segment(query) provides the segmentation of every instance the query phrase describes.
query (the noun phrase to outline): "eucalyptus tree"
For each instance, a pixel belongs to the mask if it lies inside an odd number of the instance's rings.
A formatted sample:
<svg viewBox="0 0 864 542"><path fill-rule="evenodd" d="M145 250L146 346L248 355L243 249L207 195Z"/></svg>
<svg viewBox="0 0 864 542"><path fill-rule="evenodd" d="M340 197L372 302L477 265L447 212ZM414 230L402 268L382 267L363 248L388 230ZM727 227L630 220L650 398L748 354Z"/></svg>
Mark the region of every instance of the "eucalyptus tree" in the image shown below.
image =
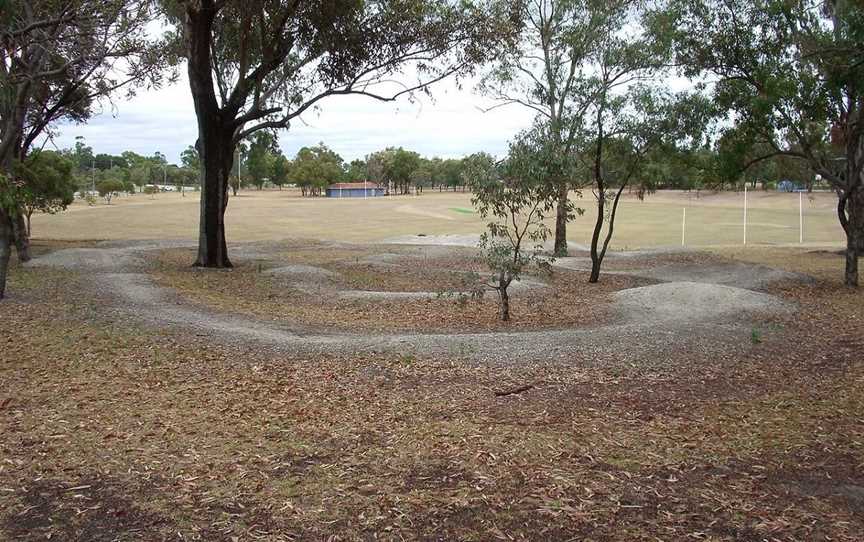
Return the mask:
<svg viewBox="0 0 864 542"><path fill-rule="evenodd" d="M226 244L224 214L228 201L227 192L235 145L259 130L288 128L292 121L332 96L352 94L388 101L425 89L431 84L453 74L465 71L494 51L489 45L506 29L494 15L506 12L504 7L489 11L486 6L466 1L457 3L443 0L165 0L172 7L173 19L182 33L189 82L198 124L198 145L202 166L202 185L199 244L196 266L230 267ZM386 83L405 69L417 77L407 84Z"/></svg>
<svg viewBox="0 0 864 542"><path fill-rule="evenodd" d="M267 131L259 131L252 136L250 141L247 165L252 184L253 184L261 191L266 180L270 180L272 176L272 169L275 158L278 143L274 135Z"/></svg>
<svg viewBox="0 0 864 542"><path fill-rule="evenodd" d="M601 268L613 234L621 196L625 189L635 183L640 199L651 186L651 180L647 175L650 170L652 153L659 150L676 153L701 147L704 143L711 110L706 99L698 94L686 92L675 94L642 84L630 86L624 92L612 93L614 86L608 82L627 67L618 64L617 70L605 62L600 62L601 94L591 109L590 122L586 122L586 152L582 154L583 170L589 175L596 206L596 217L591 236L590 253L592 265L588 281L594 283L599 280Z"/></svg>
<svg viewBox="0 0 864 542"><path fill-rule="evenodd" d="M304 147L299 150L293 162L290 172L290 179L301 188L301 192L304 196L308 195L312 196L321 195L329 184L342 181L345 174L343 158L322 143L317 145L312 147Z"/></svg>
<svg viewBox="0 0 864 542"><path fill-rule="evenodd" d="M76 185L73 173L74 162L56 151L39 151L30 153L23 162L18 162L15 167L15 177L21 180L19 193L17 198L26 221L26 234L28 239L32 232L31 217L36 212L54 214L64 210L73 202Z"/></svg>
<svg viewBox="0 0 864 542"><path fill-rule="evenodd" d="M779 155L799 159L833 189L838 196L837 215L846 235L845 283L852 287L859 284L858 259L864 249L864 96L864 8L851 0L673 0L664 19L659 20L674 39L679 64L685 65L688 76L710 78L710 89L717 104L731 120L723 134L729 139L737 139L744 148L766 150L741 157L741 169Z"/></svg>
<svg viewBox="0 0 864 542"><path fill-rule="evenodd" d="M35 144L52 135L52 128L60 121L82 122L90 117L99 101L124 88L128 93L137 85L157 85L160 79L165 59L157 53L163 49L159 40L151 37L145 27L156 17L152 2L144 0L7 0L0 3L0 122L0 299L4 293L12 241L16 241L20 260L28 259L26 228L17 189L27 180L14 177L15 163L23 161Z"/></svg>
<svg viewBox="0 0 864 542"><path fill-rule="evenodd" d="M510 143L508 158L499 164L489 155L482 152L463 159L463 173L473 192L472 202L484 219L490 219L480 241L480 249L486 263L492 272L489 286L499 294L499 318L504 321L510 320L510 299L508 290L513 281L519 279L526 267L532 264L547 266L552 260L542 253L550 231L544 219L557 205L557 185L548 179L558 177L563 170L575 167L568 155L560 154L558 145L545 124L540 124L520 134Z"/></svg>
<svg viewBox="0 0 864 542"><path fill-rule="evenodd" d="M500 56L494 67L483 79L480 86L482 92L497 102L495 106L518 105L535 112L548 126L551 142L560 154L577 153L576 145L584 115L596 98L598 89L593 76L595 60L609 37L633 31L628 27L637 2L633 0L527 0L519 4L520 31L517 45ZM554 251L556 255L567 255L567 222L573 218L573 207L568 197L570 189L582 186L579 179L550 178L557 188L555 239Z"/></svg>

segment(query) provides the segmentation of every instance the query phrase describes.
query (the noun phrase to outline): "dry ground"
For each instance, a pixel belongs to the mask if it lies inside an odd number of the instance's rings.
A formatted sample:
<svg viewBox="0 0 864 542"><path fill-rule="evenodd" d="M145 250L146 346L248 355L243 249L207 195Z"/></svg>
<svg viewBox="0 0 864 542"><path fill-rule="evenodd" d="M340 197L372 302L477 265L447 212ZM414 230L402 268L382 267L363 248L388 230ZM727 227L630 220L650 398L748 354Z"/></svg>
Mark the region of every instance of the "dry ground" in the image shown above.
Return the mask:
<svg viewBox="0 0 864 542"><path fill-rule="evenodd" d="M864 297L839 285L841 258L831 252L724 249L706 259L758 262L813 275L817 281L776 283L768 291L800 305L801 311L759 324L732 350L671 349L661 363L634 365L625 360L597 367L585 351L542 364L476 365L458 357L401 354L300 356L258 348L251 342L138 325L87 295L94 277L84 271L15 267L9 288L16 295L1 306L0 343L0 539L17 540L464 540L859 540L864 528ZM177 281L179 251L163 251L149 272ZM258 271L253 259L233 276L241 284ZM327 266L332 254L312 250L305 261ZM232 289L220 290L217 276L213 294L228 300ZM36 246L40 253L59 248L53 243ZM361 286L363 278L348 276L346 282ZM522 394L497 395L529 386ZM236 292L235 306L248 294Z"/></svg>
<svg viewBox="0 0 864 542"><path fill-rule="evenodd" d="M150 263L156 283L177 292L185 300L199 303L218 311L238 313L271 320L287 321L315 330L350 332L370 331L391 332L457 333L497 330L556 329L574 327L596 327L608 321L608 306L612 292L651 283L634 277L611 276L595 288L587 289L579 287L587 280L588 273L546 273L533 268L525 278L537 285L524 292L512 287L514 321L502 323L497 315L498 294L484 285L489 273L472 250L453 249L445 253L391 246L341 245L335 248L327 243L301 243L282 243L271 258L236 259L235 268L229 272L204 272L189 267L195 253L193 248L170 249L156 253ZM304 283L294 276L285 277L267 272L279 265L307 265L333 273L333 278ZM368 299L358 296L339 296L344 293L361 294L368 291L381 295ZM427 294L423 299L403 298L401 292ZM375 256L382 253L390 257L383 265L375 262Z"/></svg>
<svg viewBox="0 0 864 542"><path fill-rule="evenodd" d="M374 242L403 235L480 233L484 223L472 210L470 194L427 192L419 197L351 199L303 198L294 190L279 191L244 191L230 202L227 213L228 238L234 242L299 238ZM623 200L612 248L681 245L682 209L687 208L686 243L691 246L737 245L742 243L743 193L691 193L661 191L641 201L629 196ZM67 212L52 216L38 215L33 218L34 236L39 239L81 240L102 239L194 239L197 234L197 194L193 192L184 197L173 193L158 194L154 199L144 195L115 198L111 205L99 204L93 207L77 202ZM798 194L750 192L748 242L756 244L790 244L799 241ZM843 234L835 214L836 196L830 193L817 193L804 198L805 243L815 245L842 243ZM572 223L568 236L573 243L586 244L594 221L591 193L586 193L584 199L572 194L576 204L586 208L586 214Z"/></svg>

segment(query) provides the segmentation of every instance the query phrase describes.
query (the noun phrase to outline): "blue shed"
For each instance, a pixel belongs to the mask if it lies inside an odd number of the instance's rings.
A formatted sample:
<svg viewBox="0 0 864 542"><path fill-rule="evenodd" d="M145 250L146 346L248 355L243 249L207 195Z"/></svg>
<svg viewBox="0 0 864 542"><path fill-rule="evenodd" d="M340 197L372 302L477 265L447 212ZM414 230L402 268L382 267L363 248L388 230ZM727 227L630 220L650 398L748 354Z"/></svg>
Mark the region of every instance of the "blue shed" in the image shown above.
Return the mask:
<svg viewBox="0 0 864 542"><path fill-rule="evenodd" d="M800 192L805 190L799 184L794 182L790 180L783 180L778 183L777 187L777 191L782 192Z"/></svg>
<svg viewBox="0 0 864 542"><path fill-rule="evenodd" d="M369 182L354 182L350 183L334 183L327 187L326 192L326 197L336 198L349 197L357 198L358 197L379 197L384 195L384 188L375 183Z"/></svg>

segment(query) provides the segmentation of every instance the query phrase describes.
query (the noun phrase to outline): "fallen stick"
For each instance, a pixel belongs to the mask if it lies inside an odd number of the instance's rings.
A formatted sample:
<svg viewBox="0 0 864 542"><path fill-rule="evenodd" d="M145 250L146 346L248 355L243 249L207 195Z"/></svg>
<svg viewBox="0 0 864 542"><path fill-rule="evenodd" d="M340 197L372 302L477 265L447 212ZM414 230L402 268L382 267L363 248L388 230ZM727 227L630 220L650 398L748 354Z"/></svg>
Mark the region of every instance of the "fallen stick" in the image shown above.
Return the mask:
<svg viewBox="0 0 864 542"><path fill-rule="evenodd" d="M532 385L526 385L508 390L495 391L494 394L496 397L500 397L518 394L520 394L526 391L533 389L535 387Z"/></svg>

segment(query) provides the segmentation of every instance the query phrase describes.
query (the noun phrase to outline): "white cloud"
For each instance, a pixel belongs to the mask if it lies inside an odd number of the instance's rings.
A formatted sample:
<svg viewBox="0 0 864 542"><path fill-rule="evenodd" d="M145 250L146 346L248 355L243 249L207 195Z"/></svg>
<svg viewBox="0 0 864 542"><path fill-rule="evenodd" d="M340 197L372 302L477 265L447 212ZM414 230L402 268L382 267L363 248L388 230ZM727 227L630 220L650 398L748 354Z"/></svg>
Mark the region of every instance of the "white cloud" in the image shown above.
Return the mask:
<svg viewBox="0 0 864 542"><path fill-rule="evenodd" d="M293 156L299 148L322 141L349 161L389 146L401 146L428 156L457 157L483 150L498 155L505 154L508 139L531 123L532 113L517 106L501 108L485 113L478 108L491 105L483 97L472 93L473 82L467 80L460 90L454 82L443 82L432 88L433 99L423 96L413 103L406 99L384 103L360 96L335 96L322 101L319 111L307 113L301 121L295 121L289 130L280 132L280 144L287 156ZM115 154L128 150L144 155L151 155L157 151L164 153L171 162L177 162L183 149L196 141L197 129L192 100L184 77L178 84L155 91L143 92L128 100L118 100L86 124L61 126L54 143L58 148L73 147L77 136L83 136L94 151Z"/></svg>

